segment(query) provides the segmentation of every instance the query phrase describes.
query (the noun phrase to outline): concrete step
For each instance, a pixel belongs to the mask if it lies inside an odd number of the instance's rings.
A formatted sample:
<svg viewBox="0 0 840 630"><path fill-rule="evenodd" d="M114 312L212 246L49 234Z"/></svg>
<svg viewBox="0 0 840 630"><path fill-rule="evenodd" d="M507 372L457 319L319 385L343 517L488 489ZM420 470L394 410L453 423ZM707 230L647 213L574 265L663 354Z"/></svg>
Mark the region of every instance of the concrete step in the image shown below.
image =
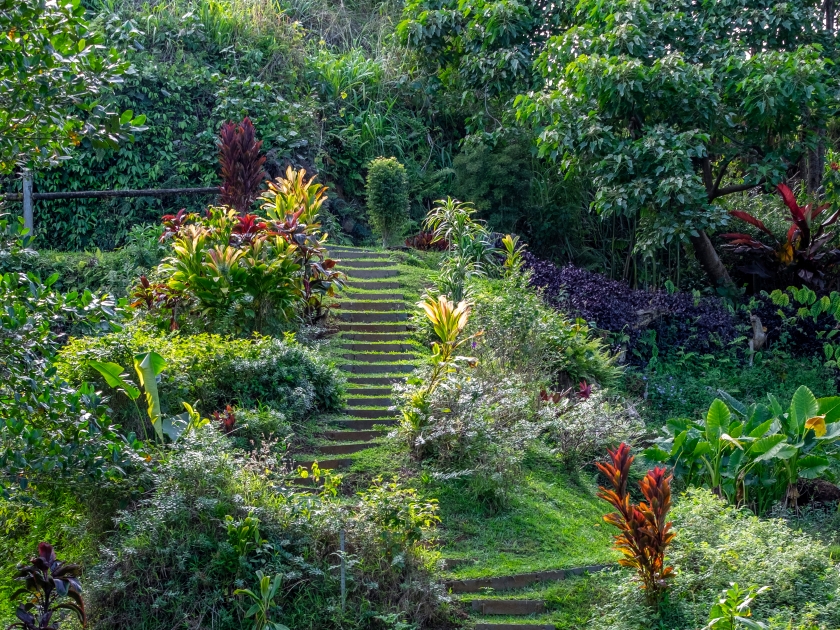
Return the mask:
<svg viewBox="0 0 840 630"><path fill-rule="evenodd" d="M404 296L401 294L397 294L392 292L366 293L355 291L350 291L343 294L342 297L351 300L387 301L398 300L403 300Z"/></svg>
<svg viewBox="0 0 840 630"><path fill-rule="evenodd" d="M347 404L351 406L380 406L389 407L393 405L393 401L391 398L383 397L378 397L362 398L354 397L346 399Z"/></svg>
<svg viewBox="0 0 840 630"><path fill-rule="evenodd" d="M308 458L295 461L295 464L309 470L311 470L312 465L316 460L320 469L329 469L334 470L348 467L352 464L353 460L349 458L336 458L332 459L316 458L308 457Z"/></svg>
<svg viewBox="0 0 840 630"><path fill-rule="evenodd" d="M351 353L349 354L343 354L342 358L349 361L353 361L371 363L377 363L403 361L411 361L419 358L415 355L406 353L384 353L380 354L374 353Z"/></svg>
<svg viewBox="0 0 840 630"><path fill-rule="evenodd" d="M372 313L353 311L339 311L336 316L340 321L350 323L392 323L408 321L408 313L404 312L376 312Z"/></svg>
<svg viewBox="0 0 840 630"><path fill-rule="evenodd" d="M378 279L387 279L397 277L400 273L398 269L351 269L345 269L351 284L353 279L371 280Z"/></svg>
<svg viewBox="0 0 840 630"><path fill-rule="evenodd" d="M358 442L374 440L383 436L385 432L378 430L350 430L344 431L330 430L323 432L322 436L329 440L339 441Z"/></svg>
<svg viewBox="0 0 840 630"><path fill-rule="evenodd" d="M346 409L348 417L359 418L395 418L396 412L386 409L361 409L350 407Z"/></svg>
<svg viewBox="0 0 840 630"><path fill-rule="evenodd" d="M387 259L365 259L349 258L340 261L338 264L338 269L371 269L389 267L393 267L394 263Z"/></svg>
<svg viewBox="0 0 840 630"><path fill-rule="evenodd" d="M336 424L347 429L357 431L371 431L377 426L384 426L388 427L398 425L398 420L394 419L366 419L368 420L352 419L349 418L335 421L334 424Z"/></svg>
<svg viewBox="0 0 840 630"><path fill-rule="evenodd" d="M349 343L340 345L343 349L353 352L407 352L415 349L414 345L403 343Z"/></svg>
<svg viewBox="0 0 840 630"><path fill-rule="evenodd" d="M345 444L323 445L318 448L318 452L322 454L336 455L351 454L376 446L376 442L369 442Z"/></svg>
<svg viewBox="0 0 840 630"><path fill-rule="evenodd" d="M545 602L542 600L536 600L514 599L508 600L487 599L483 600L471 600L471 606L472 610L480 614L489 615L509 615L516 616L523 615L540 614L545 612Z"/></svg>
<svg viewBox="0 0 840 630"><path fill-rule="evenodd" d="M556 630L556 626L553 624L523 624L501 623L483 623L479 622L474 626L474 630Z"/></svg>
<svg viewBox="0 0 840 630"><path fill-rule="evenodd" d="M349 311L405 311L407 307L406 302L394 301L344 301L339 304L338 308Z"/></svg>
<svg viewBox="0 0 840 630"><path fill-rule="evenodd" d="M340 337L342 341L381 342L395 343L408 340L412 337L404 332L351 332L359 326L348 325L348 330L341 333ZM343 325L339 324L340 328Z"/></svg>
<svg viewBox="0 0 840 630"><path fill-rule="evenodd" d="M393 281L357 280L350 278L348 281L347 286L352 289L352 288L377 291L396 290L401 288L399 282Z"/></svg>
<svg viewBox="0 0 840 630"><path fill-rule="evenodd" d="M404 379L399 376L351 376L346 379L349 385L354 385L390 386L396 381L400 381Z"/></svg>
<svg viewBox="0 0 840 630"><path fill-rule="evenodd" d="M410 374L415 368L415 366L408 364L374 363L367 363L365 364L346 364L339 367L340 370L346 373L357 375L377 374L380 375L393 375L393 378L398 378L398 375Z"/></svg>
<svg viewBox="0 0 840 630"><path fill-rule="evenodd" d="M446 581L445 585L454 593L470 593L479 592L483 589L490 588L496 591L510 590L524 588L532 584L543 581L556 581L563 580L568 577L601 571L609 567L611 565L593 565L562 570L554 570L497 577Z"/></svg>

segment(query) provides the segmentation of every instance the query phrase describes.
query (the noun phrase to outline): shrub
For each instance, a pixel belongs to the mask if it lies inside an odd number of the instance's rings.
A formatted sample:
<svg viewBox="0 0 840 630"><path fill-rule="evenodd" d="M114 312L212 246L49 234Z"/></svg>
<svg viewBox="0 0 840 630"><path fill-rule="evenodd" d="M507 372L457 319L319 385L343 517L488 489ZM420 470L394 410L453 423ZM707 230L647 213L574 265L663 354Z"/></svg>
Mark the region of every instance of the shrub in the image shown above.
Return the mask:
<svg viewBox="0 0 840 630"><path fill-rule="evenodd" d="M564 389L584 381L608 385L614 383L620 374L604 343L593 335L586 323L570 321L562 314L547 306L528 285L528 275L515 274L511 277L498 280L483 280L475 282L473 292L474 306L470 329L484 332L483 343L478 346L478 356L483 361L492 360L505 370L517 372L533 383L538 392L542 387ZM493 356L484 357L485 351Z"/></svg>
<svg viewBox="0 0 840 630"><path fill-rule="evenodd" d="M600 329L617 335L626 335L629 349L636 347L640 338L646 330L653 330L659 347L703 352L715 351L737 336L736 320L720 301L712 298L698 298L688 293L636 290L632 289L625 283L609 279L602 275L572 266L558 268L553 263L539 259L528 253L524 253L526 267L531 270L530 282L535 287L542 289L545 300L554 307L570 315L580 317ZM631 352L628 359L638 362L641 358Z"/></svg>
<svg viewBox="0 0 840 630"><path fill-rule="evenodd" d="M281 606L281 614L273 619L293 628L371 627L371 618L385 614L410 615L419 625L440 614L443 592L433 582L428 568L432 558L417 541L433 521L434 509L408 491L385 484L365 492L365 498L344 511L340 501L278 487L278 480L255 474L221 433L206 426L178 442L157 465L153 489L133 508L118 515L114 534L103 546L100 564L87 573L90 627L94 630L167 630L174 627L212 627L217 630L239 630L247 625L246 612L253 602L233 589L252 588L257 571L282 578L283 589L274 602ZM346 531L347 567L347 604L342 608L337 558L341 528ZM381 542L386 540L391 544L386 553Z"/></svg>
<svg viewBox="0 0 840 630"><path fill-rule="evenodd" d="M692 489L680 498L671 513L676 537L670 548L669 558L676 570L668 602L655 617L644 607L636 589L630 585L620 585L612 591L610 599L592 620L592 627L601 630L647 630L652 627L679 630L704 627L709 610L732 582L771 587L753 602L752 610L755 618L767 619L772 630L826 630L840 626L840 579L823 544L777 519L760 519L748 511L728 506L708 490Z"/></svg>
<svg viewBox="0 0 840 630"><path fill-rule="evenodd" d="M205 333L190 335L175 333L163 335L135 323L121 332L97 338L74 338L62 349L58 362L59 373L73 383L88 381L102 384L101 376L89 365L90 361L112 362L124 366L132 365L134 355L148 351L157 352L166 360L168 367L160 377L159 390L163 415L181 412L181 401L199 401L199 408L204 415L223 410L227 404L253 408L259 403L283 413L288 420L296 422L315 412L338 410L341 405L343 384L339 373L315 353L292 341L258 337L250 340L229 338ZM129 421L133 408L122 394L116 394L111 404L122 422Z"/></svg>
<svg viewBox="0 0 840 630"><path fill-rule="evenodd" d="M549 419L544 428L545 438L555 454L559 456L564 466L571 471L591 462L608 448L617 446L623 442L632 444L642 436L645 430L644 424L633 406L627 402L609 394L604 389L598 388L588 398L575 400L567 398L555 403L549 399L544 406L543 413Z"/></svg>
<svg viewBox="0 0 840 630"><path fill-rule="evenodd" d="M407 175L404 166L395 158L384 158L380 157L372 161L368 167L367 186L367 204L371 223L375 231L382 239L383 247L387 247L397 239L408 219L409 196Z"/></svg>

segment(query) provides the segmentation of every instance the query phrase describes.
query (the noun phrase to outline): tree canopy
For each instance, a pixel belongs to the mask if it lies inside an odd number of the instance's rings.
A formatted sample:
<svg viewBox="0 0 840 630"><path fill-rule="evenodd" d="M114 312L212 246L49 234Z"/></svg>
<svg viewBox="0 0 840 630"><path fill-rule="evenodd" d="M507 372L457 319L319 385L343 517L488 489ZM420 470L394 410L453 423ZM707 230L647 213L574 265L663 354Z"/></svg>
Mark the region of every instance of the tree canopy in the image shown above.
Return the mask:
<svg viewBox="0 0 840 630"><path fill-rule="evenodd" d="M706 233L726 222L726 215L713 202L724 195L780 182L820 143L820 131L838 107L838 81L832 59L835 49L835 37L823 28L819 6L812 2L775 3L770 0L735 0L692 2L681 0L583 0L575 10L574 25L550 39L535 63L546 87L517 98L517 116L534 125L540 155L558 160L564 170L585 169L595 185L594 208L603 215L620 214L642 219L636 248L650 249L677 239L690 240L705 271L718 283L729 279Z"/></svg>
<svg viewBox="0 0 840 630"><path fill-rule="evenodd" d="M120 60L115 50L105 51L100 36L93 35L88 29L81 0L70 0L61 3L54 0L0 0L0 58L0 164L0 173L10 173L17 167L30 168L67 158L73 147L85 141L98 149L116 148L121 139L133 139L133 133L141 129L145 119L129 110L121 114L102 104L99 98L131 68Z"/></svg>

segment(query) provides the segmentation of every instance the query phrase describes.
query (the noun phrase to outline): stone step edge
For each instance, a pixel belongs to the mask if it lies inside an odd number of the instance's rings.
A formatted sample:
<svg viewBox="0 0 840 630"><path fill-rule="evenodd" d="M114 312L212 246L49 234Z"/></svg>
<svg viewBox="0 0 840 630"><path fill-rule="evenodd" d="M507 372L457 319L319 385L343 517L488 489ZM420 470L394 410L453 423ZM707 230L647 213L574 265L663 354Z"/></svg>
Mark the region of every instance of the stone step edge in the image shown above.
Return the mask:
<svg viewBox="0 0 840 630"><path fill-rule="evenodd" d="M601 564L557 570L552 570L495 577L458 580L448 580L444 582L445 587L455 593L476 593L486 588L490 588L496 591L511 590L525 587L537 582L546 581L559 581L573 576L582 575L586 573L595 573L616 566L611 564Z"/></svg>
<svg viewBox="0 0 840 630"><path fill-rule="evenodd" d="M556 630L556 624L522 624L500 623L478 623L474 626L474 630Z"/></svg>
<svg viewBox="0 0 840 630"><path fill-rule="evenodd" d="M524 616L534 614L542 614L546 612L545 600L539 599L474 599L469 602L473 612L485 615L501 615Z"/></svg>

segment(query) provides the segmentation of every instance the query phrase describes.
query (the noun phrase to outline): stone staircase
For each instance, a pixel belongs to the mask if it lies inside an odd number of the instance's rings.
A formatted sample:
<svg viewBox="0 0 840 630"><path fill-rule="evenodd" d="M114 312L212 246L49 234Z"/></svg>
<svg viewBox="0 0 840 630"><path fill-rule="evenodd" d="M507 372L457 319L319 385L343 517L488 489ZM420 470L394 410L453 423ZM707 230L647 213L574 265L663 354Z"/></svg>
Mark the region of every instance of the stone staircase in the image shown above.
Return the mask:
<svg viewBox="0 0 840 630"><path fill-rule="evenodd" d="M321 468L341 469L349 467L353 460L345 456L376 446L377 439L397 423L392 407L394 403L391 396L393 382L404 379L415 367L418 359L410 340L408 322L410 305L405 302L400 292L399 271L386 253L357 248L330 247L330 256L339 260L338 268L348 275L347 287L343 291L336 311L343 362L340 366L348 381L348 398L345 416L332 419L322 435L324 443L317 447L315 455L296 463L308 467L316 460Z"/></svg>

